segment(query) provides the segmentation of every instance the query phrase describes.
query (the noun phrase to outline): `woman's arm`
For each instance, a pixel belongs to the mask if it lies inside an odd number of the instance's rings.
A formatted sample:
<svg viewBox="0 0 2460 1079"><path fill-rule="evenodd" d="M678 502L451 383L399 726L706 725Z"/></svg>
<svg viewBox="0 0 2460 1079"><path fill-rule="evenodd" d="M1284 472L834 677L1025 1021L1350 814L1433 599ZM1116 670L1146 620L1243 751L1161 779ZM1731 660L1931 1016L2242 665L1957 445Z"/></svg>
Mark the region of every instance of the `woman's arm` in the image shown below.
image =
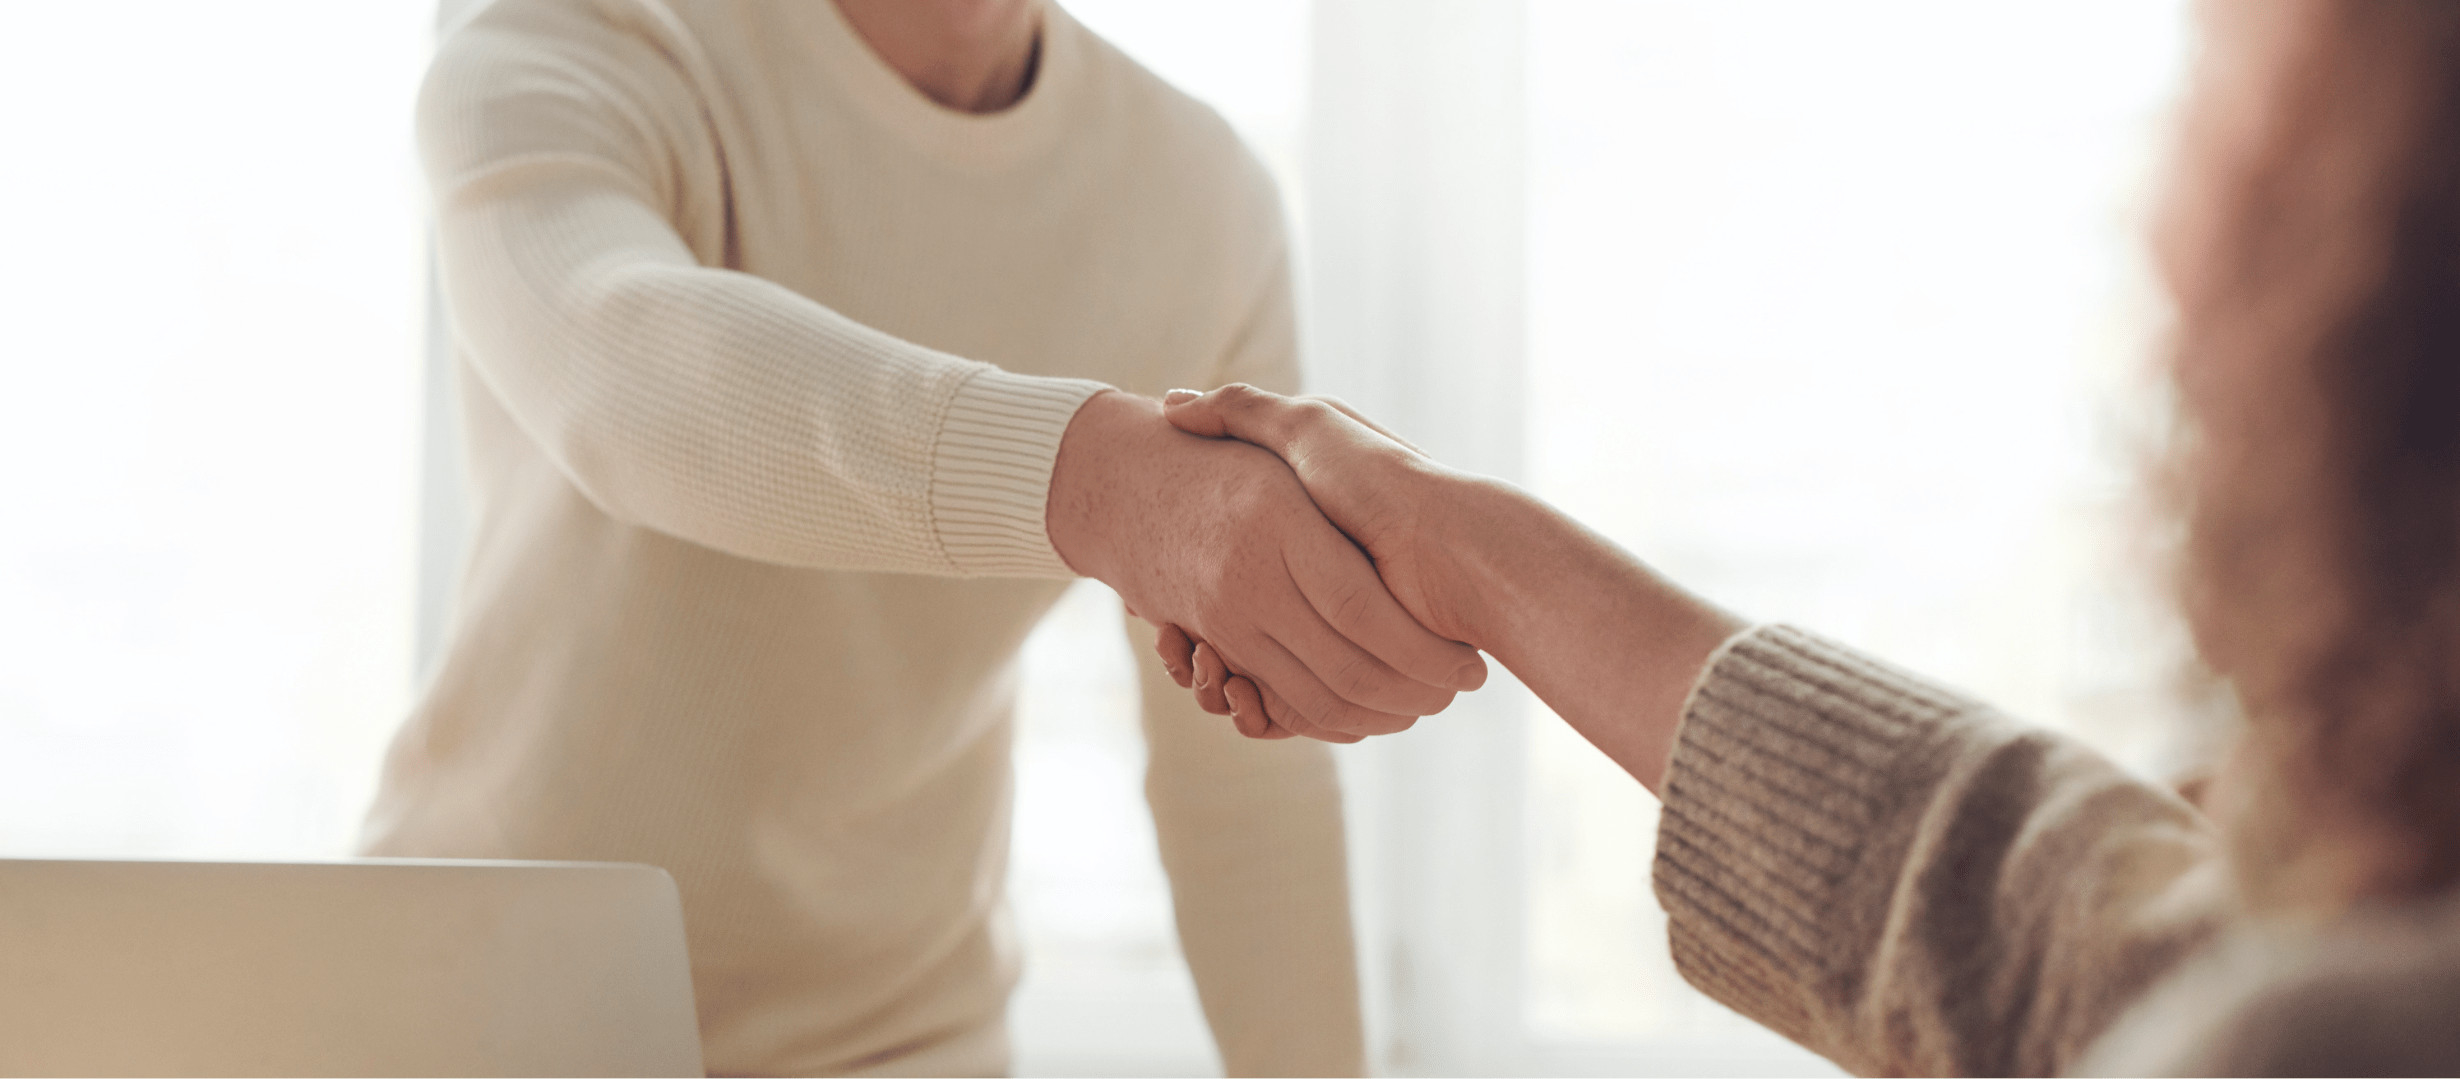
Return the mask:
<svg viewBox="0 0 2460 1079"><path fill-rule="evenodd" d="M1664 800L1654 875L1679 970L1703 992L1857 1072L1869 1074L2049 1074L2064 1071L2144 990L2210 937L2226 912L2227 883L2210 823L2167 791L2135 780L2075 742L2009 721L1980 703L1813 635L1778 626L1732 634L1739 623L1526 493L1437 465L1328 402L1295 401L1239 387L1202 396L1172 394L1171 419L1192 432L1246 438L1284 455L1330 517L1370 551L1394 593L1433 629L1490 650L1562 716Z"/></svg>
<svg viewBox="0 0 2460 1079"><path fill-rule="evenodd" d="M1242 438L1274 450L1289 461L1333 523L1365 547L1394 595L1431 630L1492 654L1575 729L1653 792L1659 789L1687 693L1713 652L1746 624L1681 588L1617 546L1516 487L1442 466L1333 402L1282 397L1234 385L1204 396L1174 392L1167 415L1192 433ZM1250 691L1232 681L1218 694L1200 694L1221 706ZM1180 656L1164 633L1164 660L1196 673L1197 664Z"/></svg>

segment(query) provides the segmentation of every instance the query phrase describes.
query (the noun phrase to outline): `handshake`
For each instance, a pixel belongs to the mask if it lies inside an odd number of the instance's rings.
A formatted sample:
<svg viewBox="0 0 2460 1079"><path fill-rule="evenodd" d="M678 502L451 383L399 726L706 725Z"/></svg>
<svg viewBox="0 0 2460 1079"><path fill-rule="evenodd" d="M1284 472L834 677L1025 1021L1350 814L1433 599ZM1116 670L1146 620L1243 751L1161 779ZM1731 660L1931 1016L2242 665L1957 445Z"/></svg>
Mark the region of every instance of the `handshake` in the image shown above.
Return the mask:
<svg viewBox="0 0 2460 1079"><path fill-rule="evenodd" d="M1516 495L1503 485L1446 468L1335 400L1280 396L1239 384L1209 392L1173 391L1162 404L1118 392L1094 397L1072 424L1054 473L1048 517L1053 544L1075 569L1113 585L1133 613L1159 627L1158 651L1168 672L1211 713L1230 716L1240 733L1261 739L1301 735L1339 743L1403 730L1487 679L1479 648L1491 646L1475 560L1486 548L1463 531L1475 523L1475 500Z"/></svg>
<svg viewBox="0 0 2460 1079"><path fill-rule="evenodd" d="M1073 569L1111 584L1137 616L1160 627L1157 649L1174 679L1251 738L1306 736L1340 743L1403 730L1485 681L1484 651L1511 670L1540 700L1642 784L1658 789L1690 687L1718 649L1747 623L1656 572L1636 557L1517 487L1444 467L1336 401L1280 396L1237 384L1207 393L1174 390L1163 402L1110 391L1089 399L1070 424L1054 465L1046 517L1051 543Z"/></svg>

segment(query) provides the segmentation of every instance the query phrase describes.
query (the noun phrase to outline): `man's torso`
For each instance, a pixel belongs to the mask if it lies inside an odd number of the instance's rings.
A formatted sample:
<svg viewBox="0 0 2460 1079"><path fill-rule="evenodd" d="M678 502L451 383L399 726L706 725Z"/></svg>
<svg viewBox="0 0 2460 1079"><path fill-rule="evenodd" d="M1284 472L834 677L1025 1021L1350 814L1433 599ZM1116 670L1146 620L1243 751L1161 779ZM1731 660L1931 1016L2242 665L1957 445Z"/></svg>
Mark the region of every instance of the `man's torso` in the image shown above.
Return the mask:
<svg viewBox="0 0 2460 1079"><path fill-rule="evenodd" d="M607 518L530 443L464 362L461 379L476 522L451 644L420 706L398 739L367 840L370 853L638 860L668 867L682 886L712 1068L851 1067L996 1023L1012 974L997 915L1007 830L1009 708L1015 652L1064 582L956 579L792 568L743 560ZM919 141L895 113L865 105L885 67L848 69L845 30L831 4L599 2L587 5L648 27L679 66L706 116L707 145L682 147L673 222L703 264L750 272L897 337L1022 373L1096 378L1143 393L1211 380L1275 248L1270 207L1237 194L1245 161L1218 124L1052 12L1049 112L1021 129L967 116Z"/></svg>

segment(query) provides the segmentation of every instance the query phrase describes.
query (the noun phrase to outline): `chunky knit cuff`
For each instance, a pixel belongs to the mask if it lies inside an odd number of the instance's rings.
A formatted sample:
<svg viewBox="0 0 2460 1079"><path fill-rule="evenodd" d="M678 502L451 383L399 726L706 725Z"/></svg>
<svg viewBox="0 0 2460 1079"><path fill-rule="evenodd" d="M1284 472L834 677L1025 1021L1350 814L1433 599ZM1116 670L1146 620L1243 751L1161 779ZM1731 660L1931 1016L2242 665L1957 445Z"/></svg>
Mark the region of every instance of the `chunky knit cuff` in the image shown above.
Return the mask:
<svg viewBox="0 0 2460 1079"><path fill-rule="evenodd" d="M1749 631L1728 642L1706 668L1687 705L1668 772L1654 874L1654 888L1668 915L1672 954L1685 979L1712 996L1804 1043L1818 1046L1834 1021L1835 977L1848 974L1878 936L1893 867L1902 862L1910 829L1892 826L1903 812L1916 812L1943 772L1947 755L1936 751L1953 718L1978 706L1915 677L1800 630L1775 625Z"/></svg>
<svg viewBox="0 0 2460 1079"><path fill-rule="evenodd" d="M1089 380L1024 376L986 367L959 386L944 414L932 465L931 506L934 527L948 561L961 575L1060 578L1074 576L1048 541L1045 519L1047 496L1058 447L1074 414L1087 399L1111 387Z"/></svg>

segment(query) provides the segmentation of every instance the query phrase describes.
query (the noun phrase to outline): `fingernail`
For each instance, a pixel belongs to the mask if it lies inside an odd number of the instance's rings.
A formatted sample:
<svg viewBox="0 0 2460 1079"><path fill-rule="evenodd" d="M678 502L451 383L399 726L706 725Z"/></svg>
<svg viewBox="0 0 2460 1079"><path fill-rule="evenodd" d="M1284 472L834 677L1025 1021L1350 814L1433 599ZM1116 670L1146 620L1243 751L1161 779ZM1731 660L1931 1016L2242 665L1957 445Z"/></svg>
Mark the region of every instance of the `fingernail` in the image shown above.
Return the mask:
<svg viewBox="0 0 2460 1079"><path fill-rule="evenodd" d="M1163 397L1166 404L1175 405L1191 401L1201 396L1200 392L1183 388L1169 390Z"/></svg>

